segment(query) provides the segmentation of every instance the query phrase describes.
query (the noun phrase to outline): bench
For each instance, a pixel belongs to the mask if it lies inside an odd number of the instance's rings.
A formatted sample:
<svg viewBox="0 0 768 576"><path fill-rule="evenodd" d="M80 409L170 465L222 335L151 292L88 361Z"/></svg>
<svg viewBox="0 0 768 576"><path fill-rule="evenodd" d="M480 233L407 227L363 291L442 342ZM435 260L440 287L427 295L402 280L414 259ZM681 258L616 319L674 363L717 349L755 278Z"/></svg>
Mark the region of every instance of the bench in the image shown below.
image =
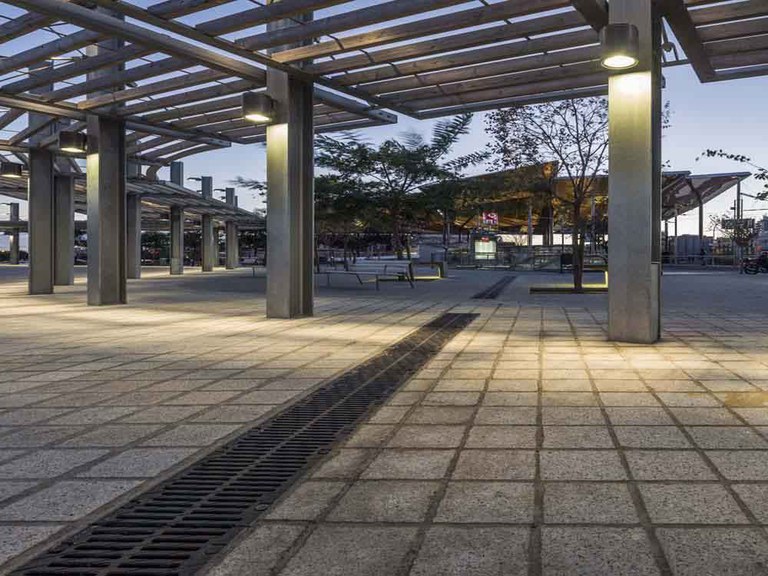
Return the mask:
<svg viewBox="0 0 768 576"><path fill-rule="evenodd" d="M330 277L333 275L341 275L352 276L356 278L361 286L365 283L375 283L376 290L379 290L379 284L382 279L389 279L398 281L404 278L413 289L414 285L412 278L407 274L398 274L390 272L364 271L357 271L351 270L347 271L335 270L322 270L315 273L319 275L326 275L327 281L327 285L330 286ZM364 278L370 278L366 282Z"/></svg>

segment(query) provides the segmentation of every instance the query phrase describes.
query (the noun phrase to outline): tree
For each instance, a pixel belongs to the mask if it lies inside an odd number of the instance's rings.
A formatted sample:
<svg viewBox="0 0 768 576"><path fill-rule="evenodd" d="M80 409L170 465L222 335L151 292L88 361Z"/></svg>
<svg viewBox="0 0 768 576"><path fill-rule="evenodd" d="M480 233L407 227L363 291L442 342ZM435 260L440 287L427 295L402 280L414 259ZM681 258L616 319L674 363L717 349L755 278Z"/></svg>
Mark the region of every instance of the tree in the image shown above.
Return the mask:
<svg viewBox="0 0 768 576"><path fill-rule="evenodd" d="M741 251L748 250L760 232L760 228L754 219L734 219L732 215L725 214L718 216L710 216L710 228L714 233L718 228L724 237L734 243Z"/></svg>
<svg viewBox="0 0 768 576"><path fill-rule="evenodd" d="M568 192L559 192L553 187L550 192L560 202L569 206L572 221L573 274L575 292L583 292L584 251L587 227L590 196L597 178L607 168L608 136L608 116L607 101L603 98L585 98L510 108L493 112L487 116L487 131L491 137L490 148L497 165L504 169L516 169L531 165L549 166L554 168L553 178L558 176L567 178L570 185Z"/></svg>
<svg viewBox="0 0 768 576"><path fill-rule="evenodd" d="M374 211L372 218L391 234L393 247L399 260L405 251L410 251L408 240L410 229L418 220L419 215L427 208L427 198L419 194L422 188L430 184L453 181L459 178L466 168L483 160L487 155L481 151L451 160L444 160L461 136L467 133L472 117L470 113L436 123L431 138L428 142L419 133L409 132L375 146L352 134L337 138L321 135L316 138L317 153L316 162L319 167L327 169L335 177L347 182L354 182L356 187L364 192L367 201Z"/></svg>
<svg viewBox="0 0 768 576"><path fill-rule="evenodd" d="M755 170L752 176L763 184L763 191L759 193L754 197L758 200L768 200L768 168L763 167L755 163L751 158L744 155L729 153L721 149L716 150L712 149L708 149L703 152L701 156L696 159L698 161L701 157L726 159L749 166Z"/></svg>

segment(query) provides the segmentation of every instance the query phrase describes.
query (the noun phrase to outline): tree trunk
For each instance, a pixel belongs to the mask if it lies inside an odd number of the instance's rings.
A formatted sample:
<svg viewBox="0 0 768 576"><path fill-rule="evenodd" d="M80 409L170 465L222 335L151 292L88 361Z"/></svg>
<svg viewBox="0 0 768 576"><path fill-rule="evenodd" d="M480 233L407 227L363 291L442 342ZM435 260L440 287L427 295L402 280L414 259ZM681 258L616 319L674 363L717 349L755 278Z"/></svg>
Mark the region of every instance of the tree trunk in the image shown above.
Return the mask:
<svg viewBox="0 0 768 576"><path fill-rule="evenodd" d="M582 228L581 203L574 203L572 232L573 268L574 291L577 293L583 293L584 254L584 248Z"/></svg>

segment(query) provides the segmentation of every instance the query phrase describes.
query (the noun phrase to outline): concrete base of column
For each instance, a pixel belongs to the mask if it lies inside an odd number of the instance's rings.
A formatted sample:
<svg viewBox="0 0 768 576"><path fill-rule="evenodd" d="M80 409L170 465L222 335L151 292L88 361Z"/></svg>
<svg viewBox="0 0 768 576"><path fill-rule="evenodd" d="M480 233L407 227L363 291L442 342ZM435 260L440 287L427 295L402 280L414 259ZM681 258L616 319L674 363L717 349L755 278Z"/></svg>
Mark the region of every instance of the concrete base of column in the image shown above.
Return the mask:
<svg viewBox="0 0 768 576"><path fill-rule="evenodd" d="M72 177L67 175L57 175L55 179L55 196L54 200L55 216L55 264L54 285L74 285L74 236L75 232L74 219L74 181Z"/></svg>

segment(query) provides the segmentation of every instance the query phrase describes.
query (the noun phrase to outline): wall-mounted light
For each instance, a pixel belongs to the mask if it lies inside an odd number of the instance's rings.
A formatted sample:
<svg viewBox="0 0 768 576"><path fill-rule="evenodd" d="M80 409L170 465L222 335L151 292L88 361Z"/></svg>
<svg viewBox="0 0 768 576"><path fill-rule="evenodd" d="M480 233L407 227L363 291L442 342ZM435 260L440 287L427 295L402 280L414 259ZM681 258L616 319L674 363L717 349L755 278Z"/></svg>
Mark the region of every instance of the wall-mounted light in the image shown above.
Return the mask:
<svg viewBox="0 0 768 576"><path fill-rule="evenodd" d="M87 136L79 132L67 131L58 132L58 146L61 151L73 153L85 153L87 150Z"/></svg>
<svg viewBox="0 0 768 576"><path fill-rule="evenodd" d="M244 118L252 122L260 124L264 124L272 122L275 117L275 101L265 93L246 92L242 94L242 113Z"/></svg>
<svg viewBox="0 0 768 576"><path fill-rule="evenodd" d="M0 177L13 178L19 179L22 178L22 174L23 168L21 164L10 162L2 161L0 164Z"/></svg>
<svg viewBox="0 0 768 576"><path fill-rule="evenodd" d="M605 68L612 70L625 70L635 67L639 62L639 35L637 27L628 23L615 23L604 26L600 32L600 38L602 50L601 64Z"/></svg>

